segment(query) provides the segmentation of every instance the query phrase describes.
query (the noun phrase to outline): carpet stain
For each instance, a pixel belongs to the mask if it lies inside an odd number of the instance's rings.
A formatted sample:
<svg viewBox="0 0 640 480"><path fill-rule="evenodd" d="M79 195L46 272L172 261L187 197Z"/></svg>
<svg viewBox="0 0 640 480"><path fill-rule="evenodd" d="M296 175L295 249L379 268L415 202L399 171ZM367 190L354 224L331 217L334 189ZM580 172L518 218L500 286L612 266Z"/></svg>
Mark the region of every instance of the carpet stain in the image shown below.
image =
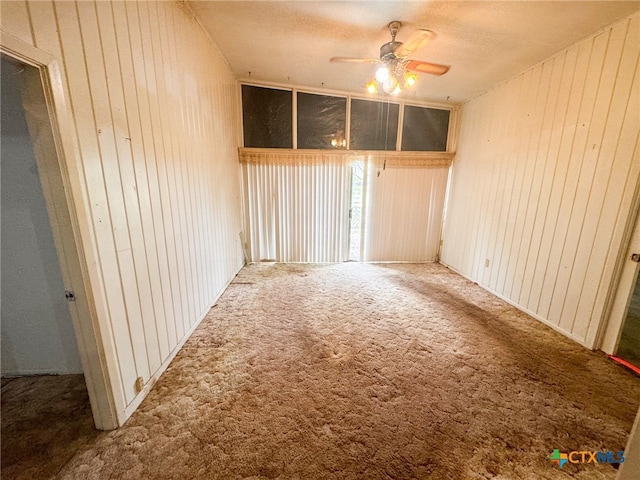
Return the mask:
<svg viewBox="0 0 640 480"><path fill-rule="evenodd" d="M614 478L617 470L610 464L567 464L561 469L547 458L555 448L565 452L576 450L623 450L640 402L639 379L608 360L603 353L589 351L438 264L251 264L241 271L125 426L116 431L103 433L78 451L58 477L65 479L487 479L515 479Z"/></svg>

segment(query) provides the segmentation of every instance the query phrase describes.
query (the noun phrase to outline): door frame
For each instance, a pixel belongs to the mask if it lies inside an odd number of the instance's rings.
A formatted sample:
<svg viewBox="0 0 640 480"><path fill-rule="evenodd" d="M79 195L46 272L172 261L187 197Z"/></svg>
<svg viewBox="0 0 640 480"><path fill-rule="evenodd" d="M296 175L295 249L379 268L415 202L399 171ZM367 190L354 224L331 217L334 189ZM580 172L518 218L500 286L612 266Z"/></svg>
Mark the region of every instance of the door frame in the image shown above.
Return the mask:
<svg viewBox="0 0 640 480"><path fill-rule="evenodd" d="M635 288L636 282L640 273L640 264L631 260L631 254L640 252L640 202L636 200L634 209L632 209L633 214L631 218L635 218L635 223L631 234L627 242L624 243L623 252L624 256L620 274L617 284L617 288L615 289L606 327L603 334L600 349L609 354L615 354L619 344L627 314L629 304Z"/></svg>
<svg viewBox="0 0 640 480"><path fill-rule="evenodd" d="M97 312L77 215L82 212L81 202L74 201L72 182L69 174L68 159L73 149L69 121L58 121L68 119L70 114L64 92L60 67L57 60L49 54L5 32L0 32L0 52L17 61L35 68L26 70L24 90L22 97L50 222L65 289L74 292L75 300L68 302L95 424L98 429L109 430L118 427L116 404L108 372L104 342L100 331Z"/></svg>

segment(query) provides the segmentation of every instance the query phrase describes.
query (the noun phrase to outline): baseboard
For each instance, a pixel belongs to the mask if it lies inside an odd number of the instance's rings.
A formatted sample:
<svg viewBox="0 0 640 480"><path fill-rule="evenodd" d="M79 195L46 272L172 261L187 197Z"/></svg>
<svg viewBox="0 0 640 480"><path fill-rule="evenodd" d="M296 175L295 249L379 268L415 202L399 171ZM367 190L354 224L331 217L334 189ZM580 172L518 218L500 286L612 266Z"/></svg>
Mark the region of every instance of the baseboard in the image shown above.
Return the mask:
<svg viewBox="0 0 640 480"><path fill-rule="evenodd" d="M439 263L435 260L431 260L411 261L395 261L391 260L393 261L365 261L359 262L357 263L374 264L422 264Z"/></svg>
<svg viewBox="0 0 640 480"><path fill-rule="evenodd" d="M512 300L486 286L481 284L472 278L453 267L441 261L439 263L461 276L477 285L493 295L499 298L519 310L534 318L550 328L590 350L594 350L586 342L586 341L562 329L556 325L550 322L545 318L530 310L518 304Z"/></svg>

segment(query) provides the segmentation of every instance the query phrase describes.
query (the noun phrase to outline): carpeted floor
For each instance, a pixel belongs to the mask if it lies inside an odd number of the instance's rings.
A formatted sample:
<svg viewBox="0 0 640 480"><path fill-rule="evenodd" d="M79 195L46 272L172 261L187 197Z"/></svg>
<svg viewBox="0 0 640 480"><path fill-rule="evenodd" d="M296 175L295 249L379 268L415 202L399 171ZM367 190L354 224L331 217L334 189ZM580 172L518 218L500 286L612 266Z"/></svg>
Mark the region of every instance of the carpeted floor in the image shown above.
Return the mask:
<svg viewBox="0 0 640 480"><path fill-rule="evenodd" d="M512 479L615 478L616 469L610 464L567 464L561 469L547 458L554 451L623 450L640 401L640 380L599 352L590 352L439 265L380 265L348 263L329 265L255 264L243 269L164 374L145 401L121 430L102 433L79 450L58 476L65 479L469 479L491 478Z"/></svg>
<svg viewBox="0 0 640 480"><path fill-rule="evenodd" d="M6 480L41 480L53 478L81 447L97 437L99 433L95 428L83 375L62 375L60 376L34 376L2 379L1 400L1 479Z"/></svg>

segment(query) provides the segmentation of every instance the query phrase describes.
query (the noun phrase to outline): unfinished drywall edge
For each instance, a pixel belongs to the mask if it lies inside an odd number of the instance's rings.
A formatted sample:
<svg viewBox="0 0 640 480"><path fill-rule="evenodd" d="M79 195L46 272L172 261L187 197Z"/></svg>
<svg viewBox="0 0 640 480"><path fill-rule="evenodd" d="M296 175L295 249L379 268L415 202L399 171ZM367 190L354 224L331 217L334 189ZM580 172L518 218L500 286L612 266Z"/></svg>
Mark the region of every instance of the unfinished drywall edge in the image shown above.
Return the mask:
<svg viewBox="0 0 640 480"><path fill-rule="evenodd" d="M165 360L158 369L145 384L143 389L139 392L129 405L127 405L122 413L120 412L117 413L118 427L123 426L129 418L135 411L150 392L159 379L194 332L218 301L243 267L244 263L237 268L235 272L216 296L210 306L199 318L194 324L185 334L183 338Z"/></svg>
<svg viewBox="0 0 640 480"><path fill-rule="evenodd" d="M455 268L441 261L439 263L454 272L477 285L493 295L497 297L524 313L532 317L557 332L590 350L594 350L593 346L590 346L582 339L573 335L570 333L561 329L544 318L509 299L488 287L480 283L459 271Z"/></svg>

